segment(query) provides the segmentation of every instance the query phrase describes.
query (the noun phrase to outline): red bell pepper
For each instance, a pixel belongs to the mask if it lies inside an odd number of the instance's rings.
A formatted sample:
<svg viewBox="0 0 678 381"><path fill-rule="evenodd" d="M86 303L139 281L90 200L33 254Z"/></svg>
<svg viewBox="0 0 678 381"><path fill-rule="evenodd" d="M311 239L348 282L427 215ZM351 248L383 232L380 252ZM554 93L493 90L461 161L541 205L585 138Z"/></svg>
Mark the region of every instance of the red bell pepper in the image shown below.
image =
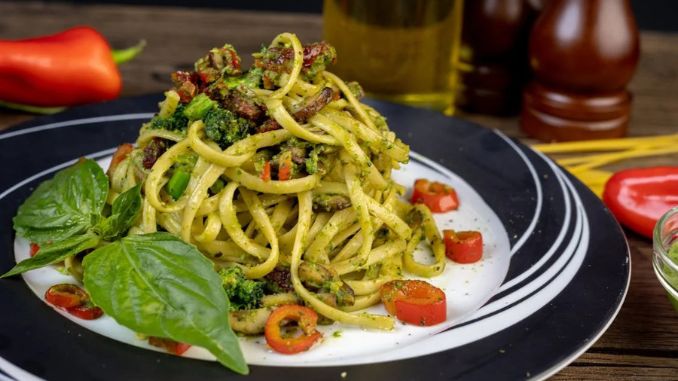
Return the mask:
<svg viewBox="0 0 678 381"><path fill-rule="evenodd" d="M291 177L293 165L291 158L292 157L287 157L279 164L278 175L278 179L281 181L285 181L290 179Z"/></svg>
<svg viewBox="0 0 678 381"><path fill-rule="evenodd" d="M603 194L603 200L606 205L622 225L651 239L654 227L660 217L667 211L678 204L678 166L658 166L660 167L639 168L623 170L615 173L606 183Z"/></svg>
<svg viewBox="0 0 678 381"><path fill-rule="evenodd" d="M54 35L18 40L0 40L0 100L2 105L34 112L43 112L56 111L61 107L110 100L118 97L123 82L115 62L123 62L131 59L142 50L143 44L126 50L112 52L105 38L91 27L75 27Z"/></svg>
<svg viewBox="0 0 678 381"><path fill-rule="evenodd" d="M264 164L260 177L263 181L270 181L271 179L271 165L270 161L267 160Z"/></svg>

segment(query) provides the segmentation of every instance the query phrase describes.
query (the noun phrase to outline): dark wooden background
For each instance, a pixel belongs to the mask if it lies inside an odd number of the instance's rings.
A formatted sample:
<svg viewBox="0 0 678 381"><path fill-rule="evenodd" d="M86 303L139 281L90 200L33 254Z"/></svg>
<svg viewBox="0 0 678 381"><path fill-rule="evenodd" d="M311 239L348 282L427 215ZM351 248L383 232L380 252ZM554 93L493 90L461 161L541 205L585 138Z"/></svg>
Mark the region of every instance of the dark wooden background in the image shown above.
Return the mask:
<svg viewBox="0 0 678 381"><path fill-rule="evenodd" d="M124 79L123 97L165 91L169 84L169 73L177 68L190 66L194 59L213 46L219 46L227 41L235 45L244 58L282 31L294 32L304 41L320 40L322 36L322 20L319 14L281 13L149 6L113 5L81 5L25 1L0 4L0 38L7 39L53 33L78 24L88 24L101 31L115 48L132 45L142 38L148 42L147 48L141 56L121 68ZM617 318L605 334L583 355L554 376L553 380L678 380L678 313L672 309L652 270L650 241L628 231L632 257L632 281L626 300ZM629 135L652 135L678 132L678 34L645 31L641 35L641 62L631 86L634 93L633 113ZM497 128L528 143L519 130L517 118L497 118L474 115L460 115L484 125ZM617 164L609 169L616 169L640 165L678 164L678 156L674 155ZM24 113L0 110L0 130L34 117Z"/></svg>

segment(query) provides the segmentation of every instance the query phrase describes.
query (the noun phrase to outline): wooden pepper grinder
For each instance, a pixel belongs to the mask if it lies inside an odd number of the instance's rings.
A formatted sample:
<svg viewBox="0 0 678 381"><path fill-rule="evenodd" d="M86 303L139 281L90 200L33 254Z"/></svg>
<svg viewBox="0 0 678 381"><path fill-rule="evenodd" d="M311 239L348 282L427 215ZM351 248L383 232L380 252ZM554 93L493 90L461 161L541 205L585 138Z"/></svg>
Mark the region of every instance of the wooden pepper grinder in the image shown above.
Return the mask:
<svg viewBox="0 0 678 381"><path fill-rule="evenodd" d="M628 0L549 0L531 32L529 45L530 63L535 79L524 89L521 122L522 129L529 135L544 141L555 141L612 138L625 136L630 115L631 95L626 88L635 70L639 56L639 40L638 31Z"/></svg>
<svg viewBox="0 0 678 381"><path fill-rule="evenodd" d="M521 105L521 92L528 76L527 44L529 32L537 13L537 8L529 0L472 0L464 3L461 62L469 69L461 72L461 92L458 101L459 106L466 111L498 115L519 114Z"/></svg>

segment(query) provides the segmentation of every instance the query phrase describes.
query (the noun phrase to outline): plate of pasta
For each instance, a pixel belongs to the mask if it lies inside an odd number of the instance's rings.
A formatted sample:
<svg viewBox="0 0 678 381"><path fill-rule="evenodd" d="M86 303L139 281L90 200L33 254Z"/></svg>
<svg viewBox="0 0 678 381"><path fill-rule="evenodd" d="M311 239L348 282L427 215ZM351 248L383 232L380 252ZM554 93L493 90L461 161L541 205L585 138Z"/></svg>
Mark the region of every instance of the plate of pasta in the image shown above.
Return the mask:
<svg viewBox="0 0 678 381"><path fill-rule="evenodd" d="M13 378L144 379L229 378L247 374L248 379L294 379L453 378L484 379L501 371L505 378L546 377L567 364L594 342L614 318L625 296L629 278L628 249L620 229L596 197L548 159L500 133L432 112L366 99L359 84L342 80L330 71L337 54L326 42L303 45L294 34L282 33L255 55L253 66L245 70L236 49L229 44L212 49L195 63L194 70L172 73L173 88L163 94L124 99L41 118L0 135L0 150L21 165L3 167L0 198L3 250L0 263L3 313L0 317L0 369ZM604 246L607 256L593 255Z"/></svg>

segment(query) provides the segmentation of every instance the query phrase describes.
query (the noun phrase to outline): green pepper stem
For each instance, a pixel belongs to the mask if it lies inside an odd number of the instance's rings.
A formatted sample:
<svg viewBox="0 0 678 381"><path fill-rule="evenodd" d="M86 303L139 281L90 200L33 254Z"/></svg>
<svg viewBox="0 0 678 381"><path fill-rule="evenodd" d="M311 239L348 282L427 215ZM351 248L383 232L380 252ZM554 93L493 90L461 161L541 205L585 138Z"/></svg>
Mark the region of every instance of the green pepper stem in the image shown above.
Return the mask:
<svg viewBox="0 0 678 381"><path fill-rule="evenodd" d="M43 114L47 115L50 114L54 114L65 110L65 107L44 107L22 104L15 103L3 101L0 101L0 107L32 113L37 114Z"/></svg>
<svg viewBox="0 0 678 381"><path fill-rule="evenodd" d="M125 49L113 50L111 52L114 61L117 65L130 61L136 57L136 56L142 52L146 44L146 40L140 40L137 44L131 47Z"/></svg>

